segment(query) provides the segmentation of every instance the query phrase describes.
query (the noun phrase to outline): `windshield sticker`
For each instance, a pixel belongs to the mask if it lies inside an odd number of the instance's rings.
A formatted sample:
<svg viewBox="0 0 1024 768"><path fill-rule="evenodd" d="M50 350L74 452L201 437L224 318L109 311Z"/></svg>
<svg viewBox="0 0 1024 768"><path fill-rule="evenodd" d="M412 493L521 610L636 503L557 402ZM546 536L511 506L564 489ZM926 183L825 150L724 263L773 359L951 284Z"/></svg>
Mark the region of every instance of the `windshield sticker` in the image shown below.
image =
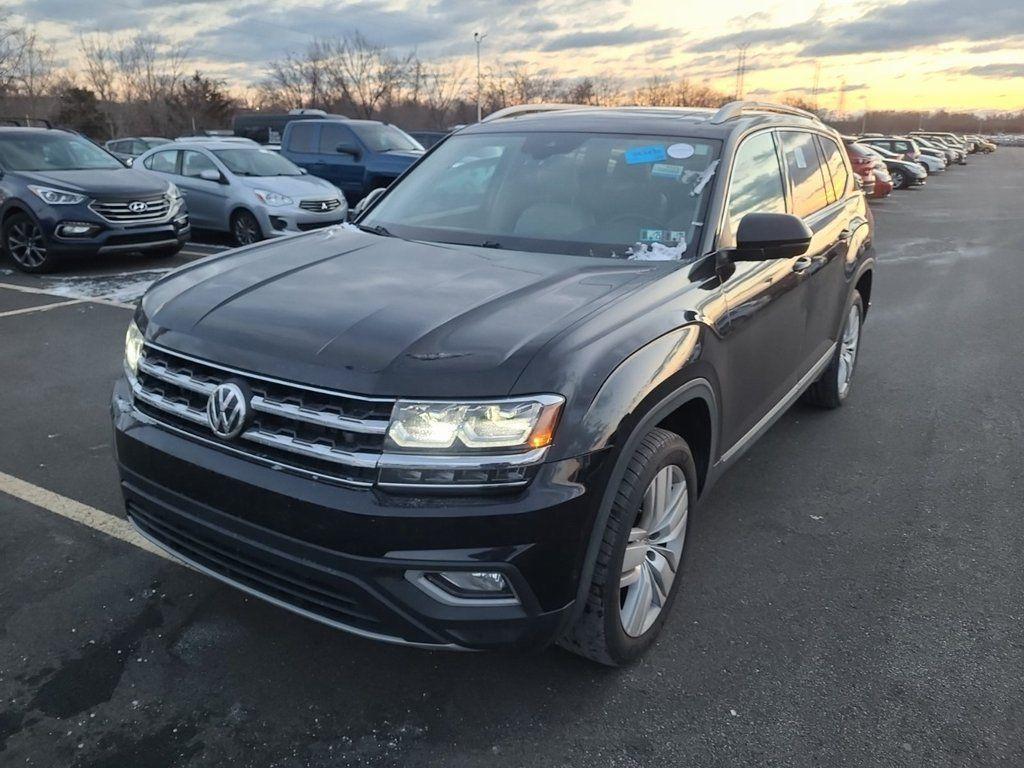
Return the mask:
<svg viewBox="0 0 1024 768"><path fill-rule="evenodd" d="M667 159L665 148L661 146L653 145L652 146L638 147L630 149L625 152L625 157L626 163L631 165L636 164L656 163Z"/></svg>
<svg viewBox="0 0 1024 768"><path fill-rule="evenodd" d="M656 163L652 165L651 172L652 177L664 178L677 180L681 178L684 170L683 167L665 163Z"/></svg>
<svg viewBox="0 0 1024 768"><path fill-rule="evenodd" d="M686 159L693 156L695 153L695 149L692 144L684 143L677 143L669 146L667 150L668 156L675 159Z"/></svg>
<svg viewBox="0 0 1024 768"><path fill-rule="evenodd" d="M698 196L715 174L719 162L716 158L701 174L700 177L691 194L691 196Z"/></svg>
<svg viewBox="0 0 1024 768"><path fill-rule="evenodd" d="M644 228L639 231L638 242L642 243L663 242L676 243L685 242L686 235L686 231Z"/></svg>

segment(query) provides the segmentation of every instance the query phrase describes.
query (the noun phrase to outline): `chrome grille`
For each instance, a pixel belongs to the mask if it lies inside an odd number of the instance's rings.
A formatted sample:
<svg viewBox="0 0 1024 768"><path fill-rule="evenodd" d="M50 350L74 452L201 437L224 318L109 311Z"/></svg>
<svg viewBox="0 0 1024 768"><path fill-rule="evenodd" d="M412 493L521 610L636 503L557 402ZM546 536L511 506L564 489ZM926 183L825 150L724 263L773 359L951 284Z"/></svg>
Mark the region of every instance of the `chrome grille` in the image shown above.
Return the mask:
<svg viewBox="0 0 1024 768"><path fill-rule="evenodd" d="M103 218L113 223L149 223L162 221L168 217L171 205L170 199L163 194L138 197L94 200L90 205L91 209ZM147 207L143 210L132 210L133 207L138 208L141 203Z"/></svg>
<svg viewBox="0 0 1024 768"><path fill-rule="evenodd" d="M368 486L374 483L394 400L389 398L370 398L297 385L234 370L197 360L147 344L132 387L136 408L153 420L264 462L352 485ZM219 384L229 380L244 383L251 393L249 404L253 414L251 425L234 440L222 441L214 436L206 417L206 405L210 394Z"/></svg>
<svg viewBox="0 0 1024 768"><path fill-rule="evenodd" d="M335 210L340 207L341 203L339 199L310 200L304 200L300 201L299 206L301 209L312 212L323 213L329 212Z"/></svg>

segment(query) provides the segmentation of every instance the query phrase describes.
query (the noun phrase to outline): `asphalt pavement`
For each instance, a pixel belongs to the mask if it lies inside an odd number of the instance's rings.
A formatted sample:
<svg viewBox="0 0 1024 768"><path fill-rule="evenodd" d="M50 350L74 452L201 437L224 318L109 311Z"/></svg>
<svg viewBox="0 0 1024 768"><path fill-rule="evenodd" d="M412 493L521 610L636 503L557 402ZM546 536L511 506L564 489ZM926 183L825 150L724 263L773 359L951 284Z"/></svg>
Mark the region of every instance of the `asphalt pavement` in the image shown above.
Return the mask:
<svg viewBox="0 0 1024 768"><path fill-rule="evenodd" d="M832 413L797 405L722 479L695 517L683 587L660 643L638 665L619 670L602 669L555 648L540 654L428 652L374 644L293 616L59 513L77 504L123 518L112 455L108 404L133 300L163 270L217 249L198 247L169 263L118 258L44 278L0 272L0 765L93 768L376 766L489 766L1024 766L1024 419L1020 382L1024 381L1024 149L1005 148L875 205L879 261L854 391L846 407ZM37 503L10 494L19 483L42 489Z"/></svg>

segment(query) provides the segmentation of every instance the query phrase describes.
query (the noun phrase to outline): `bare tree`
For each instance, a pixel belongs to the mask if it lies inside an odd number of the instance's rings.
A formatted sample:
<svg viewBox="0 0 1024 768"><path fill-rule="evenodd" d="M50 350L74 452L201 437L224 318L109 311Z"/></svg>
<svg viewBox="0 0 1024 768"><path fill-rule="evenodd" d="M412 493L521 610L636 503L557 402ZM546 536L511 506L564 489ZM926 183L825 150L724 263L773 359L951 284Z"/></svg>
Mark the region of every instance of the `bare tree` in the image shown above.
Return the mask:
<svg viewBox="0 0 1024 768"><path fill-rule="evenodd" d="M371 118L382 104L391 103L404 82L414 58L413 53L402 56L395 55L382 45L371 42L360 33L356 32L343 38L330 41L320 41L326 50L330 51L337 84L343 91L347 101L351 103L361 117Z"/></svg>
<svg viewBox="0 0 1024 768"><path fill-rule="evenodd" d="M11 22L10 15L3 10L0 14L0 96L9 96L16 87L25 54L26 34L24 28L15 25Z"/></svg>
<svg viewBox="0 0 1024 768"><path fill-rule="evenodd" d="M458 101L465 96L465 90L467 79L464 68L458 65L453 65L448 67L438 67L424 73L421 102L427 111L432 128L443 129L448 125L449 119Z"/></svg>
<svg viewBox="0 0 1024 768"><path fill-rule="evenodd" d="M29 112L34 115L38 112L41 99L52 92L57 79L57 72L54 61L54 47L40 42L35 31L24 32L25 43L17 80L17 91L26 98Z"/></svg>

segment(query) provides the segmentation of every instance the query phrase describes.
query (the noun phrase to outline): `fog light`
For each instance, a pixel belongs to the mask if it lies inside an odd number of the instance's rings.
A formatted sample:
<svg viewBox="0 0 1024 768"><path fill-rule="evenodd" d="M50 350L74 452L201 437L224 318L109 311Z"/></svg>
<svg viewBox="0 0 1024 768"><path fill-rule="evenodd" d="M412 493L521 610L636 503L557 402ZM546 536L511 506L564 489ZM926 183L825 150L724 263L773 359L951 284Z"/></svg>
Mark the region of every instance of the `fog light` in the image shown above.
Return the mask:
<svg viewBox="0 0 1024 768"><path fill-rule="evenodd" d="M429 574L447 582L450 586L461 592L473 592L496 593L508 591L507 583L503 575L497 572L467 572L458 571L454 572L442 572L438 574Z"/></svg>
<svg viewBox="0 0 1024 768"><path fill-rule="evenodd" d="M491 604L506 605L518 604L519 600L507 579L502 573L493 571L453 571L435 572L409 571L406 575L407 579L418 586L438 601L454 605L465 604L479 604L486 601Z"/></svg>
<svg viewBox="0 0 1024 768"><path fill-rule="evenodd" d="M61 223L58 229L58 234L63 237L78 237L88 235L98 228L94 224L86 222L79 222L72 221Z"/></svg>

